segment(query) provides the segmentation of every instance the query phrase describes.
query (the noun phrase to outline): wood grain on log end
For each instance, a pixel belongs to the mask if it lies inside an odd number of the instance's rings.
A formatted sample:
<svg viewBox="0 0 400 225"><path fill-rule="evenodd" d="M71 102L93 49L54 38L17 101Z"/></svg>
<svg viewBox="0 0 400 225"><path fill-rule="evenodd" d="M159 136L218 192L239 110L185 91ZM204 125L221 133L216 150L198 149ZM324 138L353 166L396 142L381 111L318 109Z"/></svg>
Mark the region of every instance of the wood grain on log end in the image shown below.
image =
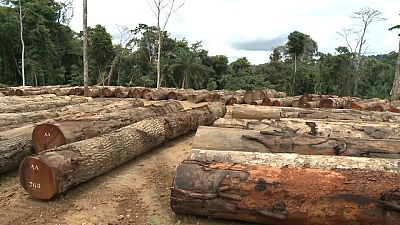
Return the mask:
<svg viewBox="0 0 400 225"><path fill-rule="evenodd" d="M45 150L49 149L66 144L66 139L62 131L55 125L46 123L47 124L42 124L35 127L32 133L32 142L35 153L39 153Z"/></svg>
<svg viewBox="0 0 400 225"><path fill-rule="evenodd" d="M33 197L35 198L48 200L57 195L58 185L59 187L58 179L56 179L56 174L53 168L49 167L46 162L41 161L37 156L28 156L21 162L19 170L19 175L20 183L25 190Z"/></svg>

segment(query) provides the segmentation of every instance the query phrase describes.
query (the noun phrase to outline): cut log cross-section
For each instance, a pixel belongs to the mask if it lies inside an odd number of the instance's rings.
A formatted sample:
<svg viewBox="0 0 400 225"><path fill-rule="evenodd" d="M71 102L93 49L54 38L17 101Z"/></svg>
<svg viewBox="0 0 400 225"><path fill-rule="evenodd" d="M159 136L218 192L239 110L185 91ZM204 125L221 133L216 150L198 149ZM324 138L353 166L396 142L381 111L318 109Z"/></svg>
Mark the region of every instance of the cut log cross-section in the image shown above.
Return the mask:
<svg viewBox="0 0 400 225"><path fill-rule="evenodd" d="M96 116L78 119L76 120L72 119L56 122L58 123L47 123L36 126L32 133L32 142L35 153L37 153L66 144L94 137L134 123L144 119L171 113L178 112L184 109L180 103L176 101L167 101L153 105L123 110L119 110L118 112L108 113L100 116Z"/></svg>
<svg viewBox="0 0 400 225"><path fill-rule="evenodd" d="M40 199L50 199L76 185L92 178L100 175L154 148L167 141L194 130L200 125L211 125L218 117L222 117L226 112L225 106L219 103L212 103L203 107L147 119L105 135L66 145L55 148L34 156L29 156L24 159L20 166L19 173L20 182L22 186L32 197Z"/></svg>
<svg viewBox="0 0 400 225"><path fill-rule="evenodd" d="M314 156L290 154L278 154L247 152L237 152L203 151L193 150L189 158L178 166L171 193L171 207L174 212L181 214L197 215L234 220L238 220L270 225L337 225L342 224L367 225L400 225L400 192L399 185L400 175L399 160L387 159L323 156Z"/></svg>

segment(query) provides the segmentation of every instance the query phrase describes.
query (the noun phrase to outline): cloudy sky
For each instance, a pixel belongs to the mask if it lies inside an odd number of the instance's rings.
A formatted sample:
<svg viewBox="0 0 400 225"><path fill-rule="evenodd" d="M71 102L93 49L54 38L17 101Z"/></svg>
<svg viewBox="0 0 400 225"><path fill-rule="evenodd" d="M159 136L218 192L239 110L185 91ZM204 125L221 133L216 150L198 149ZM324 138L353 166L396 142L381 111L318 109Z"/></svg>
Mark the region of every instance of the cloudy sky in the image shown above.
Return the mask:
<svg viewBox="0 0 400 225"><path fill-rule="evenodd" d="M205 49L212 55L222 54L228 56L231 61L241 57L247 57L254 65L267 62L272 48L286 43L288 34L295 30L308 34L318 43L319 51L334 53L335 47L346 43L335 33L343 28L350 28L355 26L355 20L348 17L351 13L367 7L380 10L387 20L371 24L367 34L368 53L373 54L387 53L391 51L397 51L398 43L398 38L395 31L388 31L388 28L396 24L400 24L399 0L323 0L319 1L313 0L280 0L276 1L264 0L186 0L185 5L175 14L171 18L166 29L172 37L179 38L185 37L189 42L202 41ZM88 26L99 24L105 25L110 34L117 36L118 32L117 25L125 25L133 29L140 23L155 25L156 19L145 0L113 0L112 4L107 0L88 0ZM76 31L80 31L82 27L82 0L74 0L74 16L70 26Z"/></svg>

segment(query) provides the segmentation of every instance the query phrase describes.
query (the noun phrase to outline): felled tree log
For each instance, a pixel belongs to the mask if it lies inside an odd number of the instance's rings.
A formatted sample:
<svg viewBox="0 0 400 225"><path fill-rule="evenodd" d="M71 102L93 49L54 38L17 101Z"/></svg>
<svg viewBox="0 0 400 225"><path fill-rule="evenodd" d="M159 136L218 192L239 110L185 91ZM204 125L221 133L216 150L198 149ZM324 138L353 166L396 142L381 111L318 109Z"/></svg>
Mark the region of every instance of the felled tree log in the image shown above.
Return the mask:
<svg viewBox="0 0 400 225"><path fill-rule="evenodd" d="M120 88L116 88L114 91L114 96L118 98L124 98L128 97L129 90L130 89L126 88L118 87Z"/></svg>
<svg viewBox="0 0 400 225"><path fill-rule="evenodd" d="M33 153L32 139L33 135L32 134L36 125L31 123L25 126L0 132L0 173L6 172L12 169L18 168L19 165L23 158ZM143 106L143 102L139 101L126 101L110 104L106 102L97 102L93 104L83 104L78 107L72 105L68 111L61 112L62 118L41 121L41 123L64 123L67 121L75 121L77 127L82 127L79 122L85 121L86 125L92 119L94 125L101 123L112 124L108 121L102 121L102 115L107 115L112 120L116 121L118 117L117 112L125 112L125 110L132 109L137 106ZM99 132L104 133L113 128L117 129L114 122L114 127L107 127L100 131L97 130L93 131L94 127L86 127L85 134L88 135L94 135ZM51 142L45 143L46 147L50 147ZM50 131L47 135L51 135ZM51 139L51 137L43 137L47 138ZM115 116L110 116L110 114Z"/></svg>
<svg viewBox="0 0 400 225"><path fill-rule="evenodd" d="M320 101L310 101L312 102L308 102L304 104L305 109L306 108L311 108L309 109L315 108L319 108L320 106Z"/></svg>
<svg viewBox="0 0 400 225"><path fill-rule="evenodd" d="M387 100L385 100L374 98L375 99L370 99L356 102L352 102L351 104L351 108L357 110L369 110L373 107L378 104L383 104L387 103Z"/></svg>
<svg viewBox="0 0 400 225"><path fill-rule="evenodd" d="M104 88L100 88L99 91L99 97L103 98L108 97L114 97L114 92L115 88L114 88L102 87Z"/></svg>
<svg viewBox="0 0 400 225"><path fill-rule="evenodd" d="M254 101L253 101L249 104L252 105L257 106L262 105L263 100L256 100Z"/></svg>
<svg viewBox="0 0 400 225"><path fill-rule="evenodd" d="M192 147L193 149L231 151L250 151L280 153L292 153L312 155L331 155L359 157L400 158L400 149L397 148L400 144L400 140L386 139L367 139L340 137L326 137L302 134L298 134L294 131L286 130L284 132L247 130L231 128L202 127L198 129Z"/></svg>
<svg viewBox="0 0 400 225"><path fill-rule="evenodd" d="M76 87L72 89L70 89L69 95L73 95L82 96L84 95L84 88L82 87Z"/></svg>
<svg viewBox="0 0 400 225"><path fill-rule="evenodd" d="M389 122L400 122L400 117L397 113L385 112L363 111L354 110L350 109L306 109L290 107L278 107L250 106L237 105L233 107L232 118L245 119L269 119L292 118L317 119L351 120L364 121Z"/></svg>
<svg viewBox="0 0 400 225"><path fill-rule="evenodd" d="M159 116L180 111L184 109L180 103L176 101L166 101L159 104L122 110L118 110L117 112L107 113L102 115L77 119L70 119L58 121L55 123L46 123L36 126L32 133L32 144L36 154L45 150L54 148L63 145L95 137L134 123L147 118Z"/></svg>
<svg viewBox="0 0 400 225"><path fill-rule="evenodd" d="M131 88L128 93L128 97L131 98L142 98L142 92L144 89L145 88L136 87L135 88Z"/></svg>
<svg viewBox="0 0 400 225"><path fill-rule="evenodd" d="M286 132L295 132L298 134L311 134L324 137L329 137L333 138L340 137L340 138L347 137L367 139L395 139L400 140L400 125L396 123L381 122L377 123L365 122L361 121L331 120L303 119L287 119L285 118L277 120L262 120L234 119L220 118L213 123L213 127L236 128L272 132L276 131L285 133Z"/></svg>
<svg viewBox="0 0 400 225"><path fill-rule="evenodd" d="M320 107L323 108L335 108L340 109L351 108L350 106L353 99L354 98L348 97L340 97L338 98L331 98L321 99L320 103Z"/></svg>
<svg viewBox="0 0 400 225"><path fill-rule="evenodd" d="M26 112L37 111L55 108L62 107L68 105L72 105L76 104L85 103L92 100L91 98L76 97L72 97L66 96L67 97L58 100L46 101L37 102L33 103L18 104L14 105L1 106L0 109L0 113L9 113Z"/></svg>
<svg viewBox="0 0 400 225"><path fill-rule="evenodd" d="M169 89L153 89L151 93L150 92L150 96L151 100L164 100L168 99L168 94L172 91Z"/></svg>
<svg viewBox="0 0 400 225"><path fill-rule="evenodd" d="M205 101L206 95L207 97L207 92L203 91L200 91L195 93L187 95L187 100L193 103L197 103Z"/></svg>
<svg viewBox="0 0 400 225"><path fill-rule="evenodd" d="M218 117L223 117L227 109L221 103L213 103L199 108L147 119L105 135L66 145L44 152L38 155L26 157L21 164L19 172L20 182L22 186L32 197L40 199L50 199L74 186L100 175L158 146L166 141L170 140L195 129L200 125L209 125Z"/></svg>
<svg viewBox="0 0 400 225"><path fill-rule="evenodd" d="M300 97L301 96L296 96L292 97L278 98L277 99L276 97L272 103L273 106L277 106L290 107L297 107L298 105L297 103L297 106L292 105L293 101L297 100L298 101Z"/></svg>
<svg viewBox="0 0 400 225"><path fill-rule="evenodd" d="M400 175L399 160L392 159L316 156L289 154L278 154L247 152L236 152L206 151L193 150L189 158L178 166L171 192L171 208L175 213L205 216L216 218L253 222L258 224L277 225L336 225L341 224L364 225L400 225L400 194L399 185Z"/></svg>
<svg viewBox="0 0 400 225"><path fill-rule="evenodd" d="M241 104L245 101L243 101L243 96L239 95L235 95L233 96L228 100L227 105Z"/></svg>
<svg viewBox="0 0 400 225"><path fill-rule="evenodd" d="M278 97L283 95L281 94L277 94L279 93L272 89L267 89L263 90L248 90L244 95L244 101L246 104L250 104L255 101L257 100L261 100L267 97L269 98L273 98Z"/></svg>

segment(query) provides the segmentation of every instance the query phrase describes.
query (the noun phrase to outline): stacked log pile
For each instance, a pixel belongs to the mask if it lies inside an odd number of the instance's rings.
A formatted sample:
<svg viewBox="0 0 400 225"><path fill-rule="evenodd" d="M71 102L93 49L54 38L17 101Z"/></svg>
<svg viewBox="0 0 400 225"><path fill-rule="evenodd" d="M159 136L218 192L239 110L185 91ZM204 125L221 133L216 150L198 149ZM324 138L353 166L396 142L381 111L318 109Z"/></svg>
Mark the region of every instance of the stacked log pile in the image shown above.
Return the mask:
<svg viewBox="0 0 400 225"><path fill-rule="evenodd" d="M366 224L379 225L400 224L400 151L398 147L400 143L400 118L397 113L385 112L363 111L348 109L314 109L255 106L238 106L233 106L232 119L222 118L214 122L213 127L199 127L193 141L192 152L189 157L178 166L171 192L171 207L175 213L195 215L252 222L259 224L319 224ZM333 100L328 104L345 105L341 100ZM328 99L339 99L333 96L319 100ZM315 102L311 100L305 103Z"/></svg>

